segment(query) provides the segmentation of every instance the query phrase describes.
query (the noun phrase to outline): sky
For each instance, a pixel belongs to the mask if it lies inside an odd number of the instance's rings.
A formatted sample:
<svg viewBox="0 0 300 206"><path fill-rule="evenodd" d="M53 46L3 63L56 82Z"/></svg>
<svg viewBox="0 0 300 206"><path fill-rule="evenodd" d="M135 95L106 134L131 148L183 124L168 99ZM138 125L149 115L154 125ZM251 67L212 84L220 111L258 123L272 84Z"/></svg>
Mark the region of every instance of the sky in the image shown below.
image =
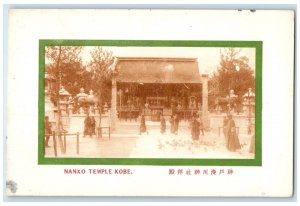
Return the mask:
<svg viewBox="0 0 300 206"><path fill-rule="evenodd" d="M217 70L220 60L220 48L216 47L156 47L103 47L104 50L112 51L114 56L119 57L176 57L197 58L198 60L199 70L200 74L206 73L207 74L213 74L213 72ZM255 48L240 48L240 56L244 56L248 57L249 61L249 65L255 72ZM85 64L91 60L90 51L95 47L87 46L84 47L81 53L83 62Z"/></svg>

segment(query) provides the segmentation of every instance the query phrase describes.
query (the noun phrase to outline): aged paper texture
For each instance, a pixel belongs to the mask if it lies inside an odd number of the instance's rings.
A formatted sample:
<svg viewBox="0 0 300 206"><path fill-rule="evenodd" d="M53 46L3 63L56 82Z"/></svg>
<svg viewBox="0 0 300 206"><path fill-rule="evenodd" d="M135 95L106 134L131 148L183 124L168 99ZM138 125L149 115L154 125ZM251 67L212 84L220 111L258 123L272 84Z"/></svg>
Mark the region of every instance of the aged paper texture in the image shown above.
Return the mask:
<svg viewBox="0 0 300 206"><path fill-rule="evenodd" d="M7 195L60 196L193 196L286 197L293 194L293 81L294 59L294 11L239 11L161 10L9 10L9 43L7 145Z"/></svg>

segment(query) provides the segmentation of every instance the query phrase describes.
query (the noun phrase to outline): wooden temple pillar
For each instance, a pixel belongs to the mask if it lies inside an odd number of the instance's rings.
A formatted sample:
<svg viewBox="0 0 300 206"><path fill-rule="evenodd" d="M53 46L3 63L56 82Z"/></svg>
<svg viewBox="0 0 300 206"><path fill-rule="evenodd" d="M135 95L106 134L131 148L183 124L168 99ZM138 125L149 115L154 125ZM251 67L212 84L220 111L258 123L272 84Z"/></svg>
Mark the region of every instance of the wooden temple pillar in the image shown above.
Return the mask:
<svg viewBox="0 0 300 206"><path fill-rule="evenodd" d="M210 126L209 116L208 111L208 74L202 74L202 119L204 128L209 128Z"/></svg>
<svg viewBox="0 0 300 206"><path fill-rule="evenodd" d="M113 74L112 79L112 89L111 102L110 119L110 125L111 131L115 131L116 129L117 113L117 87L116 74Z"/></svg>

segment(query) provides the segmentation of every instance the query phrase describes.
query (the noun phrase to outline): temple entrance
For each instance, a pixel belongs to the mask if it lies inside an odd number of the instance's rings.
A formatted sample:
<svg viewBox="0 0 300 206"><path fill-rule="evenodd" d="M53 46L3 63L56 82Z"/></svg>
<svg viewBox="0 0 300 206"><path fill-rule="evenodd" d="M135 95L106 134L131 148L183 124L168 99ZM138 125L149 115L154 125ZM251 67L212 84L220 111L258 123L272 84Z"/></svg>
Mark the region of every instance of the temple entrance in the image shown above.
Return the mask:
<svg viewBox="0 0 300 206"><path fill-rule="evenodd" d="M112 80L112 84L111 123L113 130L121 133L129 130L138 131L141 120L143 114L150 130L159 130L161 115L165 116L168 124L172 115L176 114L180 121L186 121L186 128L192 116L196 115L203 119L205 128L209 123L207 120L207 99L208 95L207 90L208 75L200 75L197 60L196 58L172 58L150 57L118 57L118 63L116 67L116 72Z"/></svg>
<svg viewBox="0 0 300 206"><path fill-rule="evenodd" d="M137 119L142 113L148 120L155 121L160 121L160 115L169 116L173 115L176 113L184 120L189 120L192 115L199 114L201 109L202 95L202 88L201 84L180 83L176 84L165 83L135 83L119 82L117 85L118 94L117 99L117 104L118 118L122 120L129 120L129 121Z"/></svg>

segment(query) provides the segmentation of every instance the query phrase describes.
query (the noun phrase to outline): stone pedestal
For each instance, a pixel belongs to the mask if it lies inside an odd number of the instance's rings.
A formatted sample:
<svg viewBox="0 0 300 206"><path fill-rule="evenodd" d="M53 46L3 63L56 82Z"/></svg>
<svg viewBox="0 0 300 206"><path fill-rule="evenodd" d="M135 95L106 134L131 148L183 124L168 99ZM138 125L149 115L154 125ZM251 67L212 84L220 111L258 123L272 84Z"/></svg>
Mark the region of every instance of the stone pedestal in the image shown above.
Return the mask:
<svg viewBox="0 0 300 206"><path fill-rule="evenodd" d="M84 128L84 121L86 117L86 114L74 114L64 117L63 115L61 119L68 118L69 123L69 127L65 129L69 130L68 131L68 133L75 133L80 132L78 133L83 134ZM108 127L110 123L108 114L105 114L101 116L101 125L104 127ZM99 123L99 119L100 119L99 115L91 115L94 116L96 123L96 128L98 127Z"/></svg>

